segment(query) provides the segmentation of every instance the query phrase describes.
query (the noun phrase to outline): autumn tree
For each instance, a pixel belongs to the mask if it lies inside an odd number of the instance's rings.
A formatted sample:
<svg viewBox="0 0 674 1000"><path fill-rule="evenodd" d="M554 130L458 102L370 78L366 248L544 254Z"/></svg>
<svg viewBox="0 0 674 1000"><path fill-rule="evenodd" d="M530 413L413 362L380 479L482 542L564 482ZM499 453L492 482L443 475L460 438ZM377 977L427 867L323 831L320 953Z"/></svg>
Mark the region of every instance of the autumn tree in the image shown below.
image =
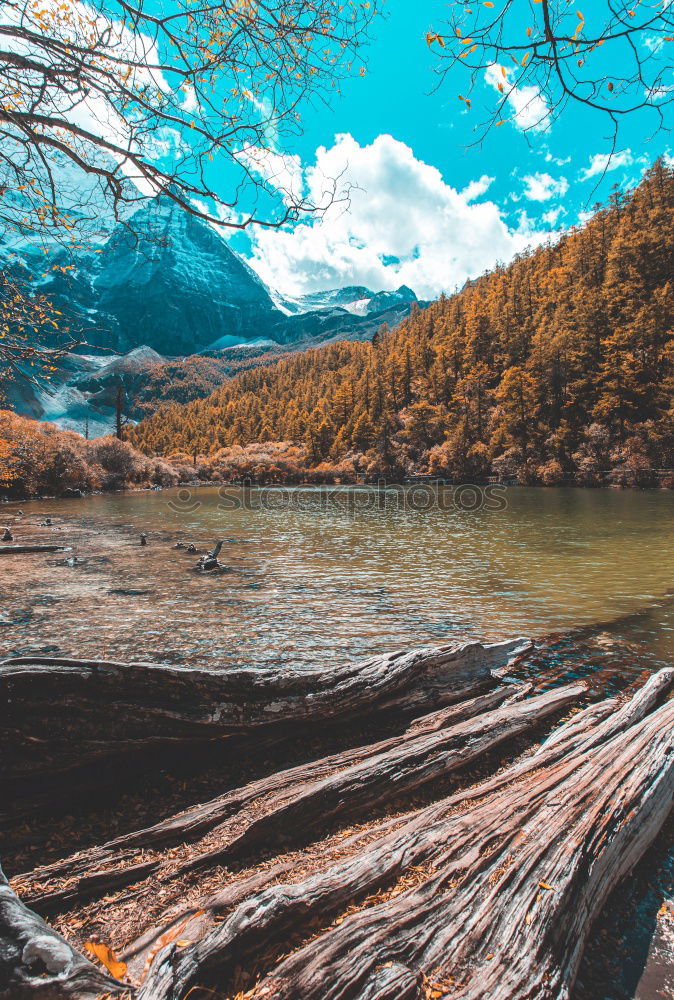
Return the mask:
<svg viewBox="0 0 674 1000"><path fill-rule="evenodd" d="M22 376L34 381L38 373L49 378L61 359L72 350L77 341L68 334L67 324L63 323L61 315L52 305L47 297L4 270L0 269L0 379L9 375ZM3 387L0 380L0 395Z"/></svg>

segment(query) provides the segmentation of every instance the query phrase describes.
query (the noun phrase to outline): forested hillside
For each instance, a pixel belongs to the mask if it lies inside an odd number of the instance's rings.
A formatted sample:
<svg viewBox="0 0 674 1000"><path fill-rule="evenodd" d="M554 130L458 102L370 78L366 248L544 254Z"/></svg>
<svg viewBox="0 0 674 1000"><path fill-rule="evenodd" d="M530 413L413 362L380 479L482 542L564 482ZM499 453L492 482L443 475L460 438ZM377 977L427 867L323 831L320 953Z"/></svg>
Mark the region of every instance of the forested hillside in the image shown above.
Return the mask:
<svg viewBox="0 0 674 1000"><path fill-rule="evenodd" d="M130 440L145 452L168 456L177 451L214 457L220 449L270 441L294 441L306 446L309 464L328 475L430 473L458 480L515 476L522 482L602 482L610 469L615 481L640 485L655 482L655 471L674 467L674 170L659 161L634 191L616 196L583 227L472 282L456 294L415 312L394 331L382 331L372 344L339 343L235 376L205 400L165 407L130 432Z"/></svg>

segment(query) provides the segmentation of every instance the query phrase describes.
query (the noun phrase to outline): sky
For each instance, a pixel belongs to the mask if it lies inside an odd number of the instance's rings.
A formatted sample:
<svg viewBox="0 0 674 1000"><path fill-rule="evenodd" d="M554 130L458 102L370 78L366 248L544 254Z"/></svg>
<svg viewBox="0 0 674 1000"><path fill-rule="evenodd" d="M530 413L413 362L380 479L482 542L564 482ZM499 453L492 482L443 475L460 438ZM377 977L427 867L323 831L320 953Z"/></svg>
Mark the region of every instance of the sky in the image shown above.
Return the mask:
<svg viewBox="0 0 674 1000"><path fill-rule="evenodd" d="M294 142L284 167L305 190L319 187L323 176L343 175L343 180L354 185L348 210L341 204L330 210L323 221L302 221L281 231L256 229L234 243L268 284L290 295L359 283L377 290L409 285L424 300L455 289L471 278L585 219L596 201L605 201L613 185L632 186L657 156L667 153L670 141L666 133L650 138L652 123L637 115L623 123L618 149L601 178L610 147L609 124L602 115L571 108L552 125L524 133L523 127L536 113L536 98L511 121L491 131L480 146L474 128L497 95L489 73L478 88L470 112L457 96L467 85L459 67L435 94L435 57L425 41L428 30L440 30L445 6L435 0L390 0L372 28L373 40L366 53L366 74L347 81L328 107L320 103L303 111L303 135Z"/></svg>
<svg viewBox="0 0 674 1000"><path fill-rule="evenodd" d="M554 122L546 115L547 105L534 87L512 91L505 120L480 140L479 126L498 104L502 67L492 65L479 74L470 109L459 95L468 93L467 70L457 65L438 87L436 45L427 45L428 32L446 33L447 4L438 0L377 0L382 10L371 25L371 42L354 66L354 73L328 101L304 105L300 133L285 147L268 152L253 166L282 199L288 189L314 203L323 203L326 184L338 177L340 190L350 189L348 203L339 198L323 217L306 216L279 229L252 227L242 234L227 228L221 231L270 287L287 296L362 284L376 292L407 285L426 301L461 287L464 282L584 221L597 203L606 201L614 183L623 189L634 185L658 156L674 151L674 142L664 130L652 136L653 116L636 113L623 118L617 149L611 156L611 126L606 116L572 103ZM126 124L84 93L68 116L118 142ZM189 129L162 128L152 137L157 148L149 158L172 163L188 145ZM232 199L231 161L219 156L207 167L208 179L225 203ZM518 40L538 0L516 0L510 5ZM604 74L620 75L619 55L608 47L595 50ZM151 43L141 35L127 43L128 29L113 20L117 32L133 51L153 52ZM586 6L588 33L606 10L608 0L595 0ZM665 64L663 42L648 34L641 42L650 55ZM556 8L575 21L575 0L557 0ZM167 13L172 0L148 0L150 6ZM661 93L674 92L674 74L670 68ZM673 0L654 0L643 16ZM152 194L131 174L141 197ZM230 211L243 215L253 206L238 205ZM172 84L151 77L161 91ZM76 3L83 18L90 8Z"/></svg>

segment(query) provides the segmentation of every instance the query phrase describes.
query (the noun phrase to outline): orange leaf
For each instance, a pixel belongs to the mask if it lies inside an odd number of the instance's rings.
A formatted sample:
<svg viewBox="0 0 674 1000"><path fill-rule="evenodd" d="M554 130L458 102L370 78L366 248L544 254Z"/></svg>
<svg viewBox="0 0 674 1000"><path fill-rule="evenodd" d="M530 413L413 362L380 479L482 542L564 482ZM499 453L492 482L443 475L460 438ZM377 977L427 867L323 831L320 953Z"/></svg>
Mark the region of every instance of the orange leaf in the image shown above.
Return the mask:
<svg viewBox="0 0 674 1000"><path fill-rule="evenodd" d="M166 931L157 941L148 953L141 978L141 982L147 973L150 965L156 954L164 947L177 939L190 921L202 915L205 911L203 909L191 914L190 914L180 923L176 926ZM178 940L176 945L183 948L192 942L183 940Z"/></svg>
<svg viewBox="0 0 674 1000"><path fill-rule="evenodd" d="M127 967L126 963L119 961L110 947L101 942L91 941L85 941L85 948L101 962L115 979L122 980L126 975L127 971Z"/></svg>
<svg viewBox="0 0 674 1000"><path fill-rule="evenodd" d="M539 886L544 889L551 891L555 891L555 888L546 882L540 881Z"/></svg>

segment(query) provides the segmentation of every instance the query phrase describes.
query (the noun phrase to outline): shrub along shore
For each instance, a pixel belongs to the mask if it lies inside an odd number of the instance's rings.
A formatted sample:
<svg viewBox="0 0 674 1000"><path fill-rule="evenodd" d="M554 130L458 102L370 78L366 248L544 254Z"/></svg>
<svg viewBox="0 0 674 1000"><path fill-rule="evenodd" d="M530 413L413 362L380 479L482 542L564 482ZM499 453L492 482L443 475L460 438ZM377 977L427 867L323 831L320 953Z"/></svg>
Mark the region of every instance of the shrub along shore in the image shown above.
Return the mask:
<svg viewBox="0 0 674 1000"><path fill-rule="evenodd" d="M0 410L0 499L22 499L47 496L62 496L147 488L167 488L181 484L253 483L259 485L335 484L374 483L384 478L393 484L434 472L428 465L407 463L392 467L376 460L372 453L354 451L338 462L312 463L308 449L303 444L294 442L267 442L222 448L211 455L188 455L178 452L164 457L144 455L128 442L111 436L88 441L77 433ZM591 477L579 474L552 481L544 476L513 476L502 479L513 485L571 485L674 488L674 473L649 469L628 460L616 463L614 468ZM474 483L492 481L494 477L475 477Z"/></svg>

